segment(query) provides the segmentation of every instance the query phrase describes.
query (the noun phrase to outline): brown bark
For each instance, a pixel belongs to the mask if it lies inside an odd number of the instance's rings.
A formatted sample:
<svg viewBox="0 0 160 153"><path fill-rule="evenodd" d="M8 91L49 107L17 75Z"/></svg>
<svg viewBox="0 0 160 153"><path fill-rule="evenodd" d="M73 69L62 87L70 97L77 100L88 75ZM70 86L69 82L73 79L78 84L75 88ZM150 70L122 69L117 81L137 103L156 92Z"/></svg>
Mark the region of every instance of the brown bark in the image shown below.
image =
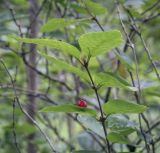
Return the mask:
<svg viewBox="0 0 160 153"><path fill-rule="evenodd" d="M28 83L28 90L32 92L32 94L29 94L28 97L27 111L33 119L35 119L36 113L36 100L34 96L30 96L32 95L36 92L37 88L37 75L35 71L34 71L30 68L27 69L28 77L27 75ZM30 17L30 22L29 37L31 38L35 38L37 36L38 30L38 17L35 16L38 9L38 1L36 0L29 0L30 7L29 11ZM37 152L37 148L36 147L33 143L35 138L35 133L31 134L27 137L28 141L27 151L29 153L35 153ZM36 68L36 45L32 44L30 46L29 62L32 66ZM28 117L27 120L31 125L32 123L32 122Z"/></svg>

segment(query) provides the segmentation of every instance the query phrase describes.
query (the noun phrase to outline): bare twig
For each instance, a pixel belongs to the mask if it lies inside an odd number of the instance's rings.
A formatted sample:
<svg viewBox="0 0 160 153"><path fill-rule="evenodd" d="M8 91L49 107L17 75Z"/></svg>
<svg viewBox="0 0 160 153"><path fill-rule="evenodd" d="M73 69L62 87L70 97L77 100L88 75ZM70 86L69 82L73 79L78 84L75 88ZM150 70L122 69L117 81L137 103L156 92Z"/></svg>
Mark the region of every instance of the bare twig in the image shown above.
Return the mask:
<svg viewBox="0 0 160 153"><path fill-rule="evenodd" d="M117 10L121 25L124 32L126 36L129 43L129 45L131 48L133 52L136 65L136 75L138 82L138 86L140 96L141 94L141 89L139 77L139 71L136 53L135 47L130 38L128 35L127 31L121 17L120 12L119 6L119 2L120 1L116 0L115 1L117 8ZM142 127L141 116L142 115L142 118L146 119L143 117L145 116L141 114L139 114L138 117L140 128L140 130L144 138L146 148L148 153L150 153L150 148L147 142L147 139ZM140 100L137 92L135 92L135 96L137 103L140 103ZM135 86L133 76L131 72L129 72L132 82L133 86Z"/></svg>
<svg viewBox="0 0 160 153"><path fill-rule="evenodd" d="M139 95L140 93L141 95L141 90L139 76L139 75L138 71L139 73L138 62L136 53L135 46L128 35L127 31L123 22L120 14L119 2L120 1L116 0L115 1L117 7L117 11L121 25L126 37L128 42L129 42L129 47L131 48L134 55L134 59L136 64L136 75L138 82Z"/></svg>
<svg viewBox="0 0 160 153"><path fill-rule="evenodd" d="M142 127L141 117L142 113L138 115L138 117L140 128L141 133L144 138L145 142L146 150L147 148L148 153L150 153L150 148L148 144L147 143L147 139L144 131ZM129 72L133 87L135 87L134 79L132 73L133 72ZM135 90L134 95L136 99L137 103L140 103L140 100L138 95L136 91ZM146 122L148 123L148 121ZM144 116L143 115L143 117L144 117ZM147 124L147 125L148 125L149 124Z"/></svg>
<svg viewBox="0 0 160 153"><path fill-rule="evenodd" d="M23 37L23 33L22 32L21 27L17 20L16 20L14 11L8 4L7 2L6 5L6 6L9 10L14 22L18 29L19 33L20 36Z"/></svg>
<svg viewBox="0 0 160 153"><path fill-rule="evenodd" d="M17 95L17 93L13 79L4 62L2 61L4 60L0 60L0 62L1 62L9 77L12 84L15 96L15 100L18 104L21 110L33 123L39 130L46 140L51 148L52 152L57 153L57 152L54 148L49 138L42 129L36 121L24 110L21 104Z"/></svg>
<svg viewBox="0 0 160 153"><path fill-rule="evenodd" d="M14 140L15 146L17 150L18 153L21 153L17 140L16 130L15 123L15 105L16 101L14 98L13 103L13 116L12 114L13 120L12 118L13 122L12 124L13 130Z"/></svg>
<svg viewBox="0 0 160 153"><path fill-rule="evenodd" d="M58 129L52 125L51 121L49 119L46 115L43 115L44 121L46 121L46 123L43 123L52 130L56 135L60 141L61 141L71 148L71 150L75 149L75 147L70 143L62 137L58 131Z"/></svg>
<svg viewBox="0 0 160 153"><path fill-rule="evenodd" d="M48 0L43 0L42 4L41 5L37 11L38 12L35 12L34 16L29 25L27 29L27 34L34 23L36 19L37 20L38 15L39 16L45 5Z"/></svg>
<svg viewBox="0 0 160 153"><path fill-rule="evenodd" d="M154 8L157 7L157 6L160 2L160 0L157 0L154 4L149 7L144 11L140 14L143 15L145 14Z"/></svg>
<svg viewBox="0 0 160 153"><path fill-rule="evenodd" d="M132 26L135 31L140 38L140 39L147 54L148 58L151 63L156 74L158 79L160 80L160 75L154 62L153 61L152 56L151 56L149 48L148 48L146 43L140 31L139 29L138 31L138 28L134 19L130 11L128 9L127 12L129 13L130 17L131 24L133 21L133 25Z"/></svg>

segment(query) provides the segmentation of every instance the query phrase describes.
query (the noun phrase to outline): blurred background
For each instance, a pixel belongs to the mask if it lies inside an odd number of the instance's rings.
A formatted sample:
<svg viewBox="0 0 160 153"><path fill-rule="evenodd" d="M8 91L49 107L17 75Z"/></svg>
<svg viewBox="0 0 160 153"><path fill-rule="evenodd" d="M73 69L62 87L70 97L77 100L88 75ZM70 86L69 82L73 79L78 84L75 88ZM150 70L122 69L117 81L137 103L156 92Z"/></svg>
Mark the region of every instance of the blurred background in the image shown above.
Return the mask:
<svg viewBox="0 0 160 153"><path fill-rule="evenodd" d="M98 106L95 94L87 82L83 82L80 78L74 74L64 71L62 67L41 57L36 51L42 50L48 54L56 56L77 67L81 67L73 57L63 54L52 48L19 42L15 39L20 37L39 38L45 38L61 40L69 43L79 48L78 39L81 35L90 32L106 31L115 29L121 31L124 41L122 45L108 53L91 59L90 64L90 68L98 73L101 71L115 73L140 89L138 93L140 103L150 107L145 113L141 120L141 124L143 131L140 131L139 122L137 115L126 115L118 114L109 117L106 126L109 130L128 128L134 129L130 135L127 135L127 141L122 139L111 142L114 152L135 152L160 153L160 149L159 145L160 139L160 104L160 90L159 86L160 78L159 74L160 62L160 0L121 0L117 1L101 0L90 1L76 0L0 0L0 99L0 153L47 153L52 152L50 146L42 132L39 128L43 130L57 152L67 153L74 152L74 150L95 150L103 153L105 149L104 136L100 123L94 118L75 114L55 113L43 113L39 111L45 107L60 104L76 104L79 98L85 99L90 107L98 110ZM127 100L136 101L136 97L135 93L122 89L102 87L99 91L100 102L104 103L111 98L116 99L118 98ZM58 23L55 18L64 18L64 21ZM23 110L19 107L21 103ZM118 55L114 54L117 50ZM74 20L69 23L68 20ZM132 48L134 44L134 53Z"/></svg>

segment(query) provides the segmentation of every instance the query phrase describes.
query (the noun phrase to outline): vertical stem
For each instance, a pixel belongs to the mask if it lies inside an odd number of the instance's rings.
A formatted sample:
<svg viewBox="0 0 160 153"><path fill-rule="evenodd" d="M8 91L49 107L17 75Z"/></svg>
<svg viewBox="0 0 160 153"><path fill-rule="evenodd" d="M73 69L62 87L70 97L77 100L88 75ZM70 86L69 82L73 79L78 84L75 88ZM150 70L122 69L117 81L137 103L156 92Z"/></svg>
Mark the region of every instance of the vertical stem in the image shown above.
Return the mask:
<svg viewBox="0 0 160 153"><path fill-rule="evenodd" d="M14 99L13 104L13 109L12 120L13 120L12 124L13 130L14 142L17 152L17 153L21 153L17 140L16 130L15 119L15 104L16 106L15 102L16 104L16 99Z"/></svg>
<svg viewBox="0 0 160 153"><path fill-rule="evenodd" d="M38 1L36 0L29 0L30 7L29 11L30 17L30 23L32 23L30 29L29 37L31 38L35 38L37 36L38 30L38 17L35 18L36 13L38 9ZM33 95L36 91L37 87L37 75L35 71L28 67L27 71L28 75L27 77L28 81L28 90L32 92ZM30 96L28 96L27 113L34 119L35 119L36 113L36 100L34 96L31 96L31 94L27 94ZM29 62L32 66L36 68L36 55L37 57L36 49L36 45L32 44L30 46ZM35 133L31 134L30 134L27 139L28 139L28 143L27 150L28 153L35 153L37 152L37 148L36 147L32 142L34 141L35 137ZM33 123L30 119L31 118L27 118L27 120L30 124L34 124Z"/></svg>
<svg viewBox="0 0 160 153"><path fill-rule="evenodd" d="M144 113L140 114L139 113L138 118L140 126L140 130L142 135L144 138L145 145L147 150L147 153L150 153L150 148L147 142L147 139L142 127L141 115L143 118L143 114ZM140 100L137 92L135 90L134 95L138 104L140 104ZM132 85L135 87L134 79L132 74L133 73L129 71L130 77L131 77Z"/></svg>
<svg viewBox="0 0 160 153"><path fill-rule="evenodd" d="M90 72L88 68L88 65L84 65L85 68L89 76L92 86L93 89L96 95L96 96L100 110L101 115L101 119L100 119L104 132L106 140L106 142L108 149L108 153L111 153L111 150L109 142L107 138L107 131L105 125L105 119L103 113L102 107L100 102L100 98L99 97L97 88L94 82Z"/></svg>

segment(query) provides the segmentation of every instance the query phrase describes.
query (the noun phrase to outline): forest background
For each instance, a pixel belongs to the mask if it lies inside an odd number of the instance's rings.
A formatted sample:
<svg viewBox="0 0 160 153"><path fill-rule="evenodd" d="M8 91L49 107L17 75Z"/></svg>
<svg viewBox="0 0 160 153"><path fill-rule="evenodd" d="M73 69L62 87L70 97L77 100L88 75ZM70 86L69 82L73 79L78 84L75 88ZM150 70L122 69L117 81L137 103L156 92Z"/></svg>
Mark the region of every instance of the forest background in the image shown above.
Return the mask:
<svg viewBox="0 0 160 153"><path fill-rule="evenodd" d="M0 92L0 153L48 153L52 152L61 153L125 153L129 152L142 153L160 153L160 110L160 82L160 51L160 0L63 0L0 0Z"/></svg>

